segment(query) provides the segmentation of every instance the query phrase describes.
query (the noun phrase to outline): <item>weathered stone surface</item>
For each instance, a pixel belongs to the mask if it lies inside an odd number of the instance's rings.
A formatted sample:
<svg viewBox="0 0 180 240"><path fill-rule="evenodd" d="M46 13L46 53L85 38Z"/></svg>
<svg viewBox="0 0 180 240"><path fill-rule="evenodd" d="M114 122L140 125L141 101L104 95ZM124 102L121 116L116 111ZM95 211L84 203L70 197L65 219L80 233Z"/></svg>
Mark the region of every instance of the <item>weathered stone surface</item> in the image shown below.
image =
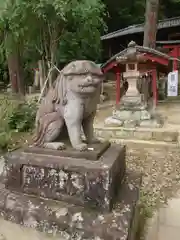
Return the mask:
<svg viewBox="0 0 180 240"><path fill-rule="evenodd" d="M122 126L123 125L123 121L115 118L111 116L111 117L106 118L105 121L105 125L109 127L112 126Z"/></svg>
<svg viewBox="0 0 180 240"><path fill-rule="evenodd" d="M99 159L106 150L110 147L110 143L108 142L101 142L103 143L89 144L88 147L88 151L78 151L74 149L69 145L69 147L67 144L67 148L61 151L55 151L51 149L48 149L44 148L44 149L36 147L29 147L25 149L24 150L25 153L29 153L42 154L49 156L49 155L56 156L72 158L79 158L94 161L98 161Z"/></svg>
<svg viewBox="0 0 180 240"><path fill-rule="evenodd" d="M120 111L116 110L113 112L113 115L114 117L119 119L120 120L124 120L131 119L132 113L132 111L124 110Z"/></svg>
<svg viewBox="0 0 180 240"><path fill-rule="evenodd" d="M151 115L149 111L145 110L137 109L132 110L134 111L130 110L117 110L113 112L113 116L120 120L125 120L129 121L131 120L138 121L145 120L149 120L151 119Z"/></svg>
<svg viewBox="0 0 180 240"><path fill-rule="evenodd" d="M72 147L77 150L82 151L87 150L87 144L98 142L93 133L93 123L100 97L100 90L103 77L103 73L100 67L92 61L84 60L77 60L70 63L63 68L54 82L52 87L49 88L47 93L41 102L37 111L35 124L36 128L35 132L36 136L33 144L34 146L61 150L65 148L64 140L69 138L65 137L64 130L68 134ZM79 133L82 126L87 142L88 143L83 142Z"/></svg>
<svg viewBox="0 0 180 240"><path fill-rule="evenodd" d="M128 173L119 192L118 200L111 213L100 213L97 211L92 210L90 211L82 207L67 203L37 198L19 193L13 193L5 189L3 185L0 185L0 212L4 219L12 221L28 227L35 228L38 230L62 237L65 240L75 239L82 240L95 240L99 239L104 240L133 240L135 239L134 235L138 214L137 202L139 197L139 187L141 182L141 178L139 175Z"/></svg>
<svg viewBox="0 0 180 240"><path fill-rule="evenodd" d="M96 134L100 139L105 138L109 140L113 142L119 143L120 141L119 142L120 139L124 140L128 139L136 141L136 140L153 141L157 141L158 145L158 142L171 143L176 143L180 144L180 133L175 129L170 129L168 130L164 128L156 129L158 128L149 128L141 127L133 128L115 127L107 128L103 127L103 128L98 127L94 130L96 130ZM106 138L107 136L110 138Z"/></svg>
<svg viewBox="0 0 180 240"><path fill-rule="evenodd" d="M61 200L67 202L90 207L97 208L103 210L111 210L117 191L117 187L120 186L125 174L125 146L115 145L111 145L100 157L97 161L92 161L79 157L80 158L65 157L61 156L62 152L61 151L51 150L51 153L46 150L36 151L36 153L19 151L13 152L6 156L6 171L7 173L6 188L20 192L57 200Z"/></svg>
<svg viewBox="0 0 180 240"><path fill-rule="evenodd" d="M116 130L116 138L121 138L126 139L133 138L134 134L134 130L131 130L127 128L125 129L126 128L122 128L118 130Z"/></svg>
<svg viewBox="0 0 180 240"><path fill-rule="evenodd" d="M136 127L138 122L135 120L132 119L124 121L124 127L127 128L132 128Z"/></svg>
<svg viewBox="0 0 180 240"><path fill-rule="evenodd" d="M115 131L112 130L110 126L110 129L109 126L107 130L106 128L102 127L104 128L100 128L100 131L99 129L95 129L96 136L99 138L100 136L100 139L103 135L103 139L108 140L109 142L110 139L115 137ZM105 131L103 130L105 129Z"/></svg>
<svg viewBox="0 0 180 240"><path fill-rule="evenodd" d="M140 140L151 140L152 138L152 132L150 131L140 131L136 130L135 132L134 130L134 138Z"/></svg>
<svg viewBox="0 0 180 240"><path fill-rule="evenodd" d="M145 120L140 122L140 127L153 128L157 128L161 127L161 123L158 121L154 119L149 119L151 120Z"/></svg>
<svg viewBox="0 0 180 240"><path fill-rule="evenodd" d="M4 174L7 174L4 172L5 160L3 156L1 156L0 159L0 182L3 182L4 178Z"/></svg>
<svg viewBox="0 0 180 240"><path fill-rule="evenodd" d="M149 111L145 110L141 111L141 120L147 120L151 119L151 115Z"/></svg>
<svg viewBox="0 0 180 240"><path fill-rule="evenodd" d="M161 131L155 131L154 133L153 131L152 138L153 139L157 141L161 139L163 139L163 141L168 142L177 142L178 140L178 134L179 136L178 132L172 132L168 131L170 132L164 131L159 132Z"/></svg>
<svg viewBox="0 0 180 240"><path fill-rule="evenodd" d="M141 111L134 111L132 115L132 119L136 120L140 120L141 118Z"/></svg>

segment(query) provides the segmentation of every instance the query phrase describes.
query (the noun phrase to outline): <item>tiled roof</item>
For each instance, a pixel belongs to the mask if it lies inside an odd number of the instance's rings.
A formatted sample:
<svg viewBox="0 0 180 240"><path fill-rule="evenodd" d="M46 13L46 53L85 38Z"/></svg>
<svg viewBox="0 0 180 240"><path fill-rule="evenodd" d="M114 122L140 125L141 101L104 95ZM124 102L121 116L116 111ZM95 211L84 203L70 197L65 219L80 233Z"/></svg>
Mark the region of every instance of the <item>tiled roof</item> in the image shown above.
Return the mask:
<svg viewBox="0 0 180 240"><path fill-rule="evenodd" d="M156 41L156 44L180 44L180 40L169 40L167 41Z"/></svg>
<svg viewBox="0 0 180 240"><path fill-rule="evenodd" d="M140 46L134 43L135 45L133 47L137 55L139 53L143 54L148 53L153 55L156 56L164 58L170 60L171 58L170 56L155 49L149 48L148 47ZM129 47L128 45L128 48L125 49L111 57L108 61L101 65L101 68L104 68L106 66L111 62L116 61L117 58L120 57L125 57L127 56L129 51L128 52ZM132 43L131 41L130 45Z"/></svg>
<svg viewBox="0 0 180 240"><path fill-rule="evenodd" d="M131 34L144 32L144 24L136 24L138 25L133 25L126 28L115 31L107 34L101 37L101 40L104 40L114 38L121 36L127 35ZM172 27L180 26L180 16L178 17L170 18L158 21L158 29L160 29Z"/></svg>

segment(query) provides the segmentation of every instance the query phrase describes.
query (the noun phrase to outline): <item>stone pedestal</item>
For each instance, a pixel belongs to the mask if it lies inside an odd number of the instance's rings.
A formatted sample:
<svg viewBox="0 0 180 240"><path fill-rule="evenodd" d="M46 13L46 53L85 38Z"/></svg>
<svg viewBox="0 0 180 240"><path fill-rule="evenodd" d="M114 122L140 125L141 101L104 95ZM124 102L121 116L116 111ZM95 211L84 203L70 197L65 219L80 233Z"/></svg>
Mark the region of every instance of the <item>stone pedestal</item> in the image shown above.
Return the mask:
<svg viewBox="0 0 180 240"><path fill-rule="evenodd" d="M87 208L65 202L48 200L49 199L38 198L20 193L12 192L5 188L4 185L0 184L0 214L5 219L29 227L54 235L59 236L60 239L68 240L72 239L85 240L95 240L99 239L104 240L135 240L135 235L137 227L139 210L137 204L139 196L139 189L141 182L141 176L133 173L128 173L120 188L116 203L111 213L102 213L98 211L90 210Z"/></svg>
<svg viewBox="0 0 180 240"><path fill-rule="evenodd" d="M49 199L59 200L80 205L99 209L107 211L111 210L115 197L117 191L117 187L119 187L125 175L125 147L120 147L115 145L109 146L109 143L99 144L100 145L91 146L91 148L97 148L93 151L83 152L80 153L74 150L70 151L69 152L69 157L65 156L69 151L58 151L36 148L30 148L23 151L14 152L6 156L6 170L7 174L6 187L7 189L33 195L38 197L51 198ZM96 160L89 160L90 156Z"/></svg>
<svg viewBox="0 0 180 240"><path fill-rule="evenodd" d="M141 176L133 173L126 172L125 156L126 150L125 146L116 145L116 144L103 143L89 146L90 151L82 152L78 152L72 149L61 151L36 148L29 148L17 151L7 154L5 158L4 179L5 185L0 184L0 213L3 218L19 224L56 235L65 240L73 239L86 240L95 239L110 240L118 239L123 240L135 240L136 225L139 211L137 207L137 203L139 198L139 189L141 182Z"/></svg>

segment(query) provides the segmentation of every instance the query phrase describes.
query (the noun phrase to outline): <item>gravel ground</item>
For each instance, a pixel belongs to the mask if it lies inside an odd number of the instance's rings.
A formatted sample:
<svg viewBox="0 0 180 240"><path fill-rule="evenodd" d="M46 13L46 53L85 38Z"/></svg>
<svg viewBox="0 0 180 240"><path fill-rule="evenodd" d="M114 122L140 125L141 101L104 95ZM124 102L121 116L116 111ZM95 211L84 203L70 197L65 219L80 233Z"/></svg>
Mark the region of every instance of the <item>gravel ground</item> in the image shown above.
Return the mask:
<svg viewBox="0 0 180 240"><path fill-rule="evenodd" d="M180 188L180 148L165 147L159 146L161 147L142 145L128 145L127 150L127 165L129 169L143 173L142 174L142 185L140 197L141 215L138 233L137 239L143 239L145 227L146 219L152 216L154 210L157 209L164 204L166 204L168 198L176 195L176 191Z"/></svg>
<svg viewBox="0 0 180 240"><path fill-rule="evenodd" d="M158 147L151 145L149 146L140 144L142 145L130 146L130 144L127 148L127 164L128 168L132 170L139 171L143 174L143 178L142 189L145 195L148 194L149 204L147 205L154 206L156 202L157 204L166 202L167 197L172 196L180 186L180 148L158 146Z"/></svg>

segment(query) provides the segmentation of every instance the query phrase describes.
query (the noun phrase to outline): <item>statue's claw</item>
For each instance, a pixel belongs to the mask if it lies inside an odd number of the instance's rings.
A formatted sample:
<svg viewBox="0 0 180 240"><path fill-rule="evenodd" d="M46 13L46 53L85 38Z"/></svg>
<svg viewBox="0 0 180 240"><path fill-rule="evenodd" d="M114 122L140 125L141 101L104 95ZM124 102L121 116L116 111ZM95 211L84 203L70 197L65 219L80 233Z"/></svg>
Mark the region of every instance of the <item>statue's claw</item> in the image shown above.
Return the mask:
<svg viewBox="0 0 180 240"><path fill-rule="evenodd" d="M76 145L74 148L79 151L84 151L88 149L88 147L86 143L83 143Z"/></svg>
<svg viewBox="0 0 180 240"><path fill-rule="evenodd" d="M50 143L44 143L43 147L45 148L57 150L64 150L66 147L64 143L60 142L52 142Z"/></svg>

